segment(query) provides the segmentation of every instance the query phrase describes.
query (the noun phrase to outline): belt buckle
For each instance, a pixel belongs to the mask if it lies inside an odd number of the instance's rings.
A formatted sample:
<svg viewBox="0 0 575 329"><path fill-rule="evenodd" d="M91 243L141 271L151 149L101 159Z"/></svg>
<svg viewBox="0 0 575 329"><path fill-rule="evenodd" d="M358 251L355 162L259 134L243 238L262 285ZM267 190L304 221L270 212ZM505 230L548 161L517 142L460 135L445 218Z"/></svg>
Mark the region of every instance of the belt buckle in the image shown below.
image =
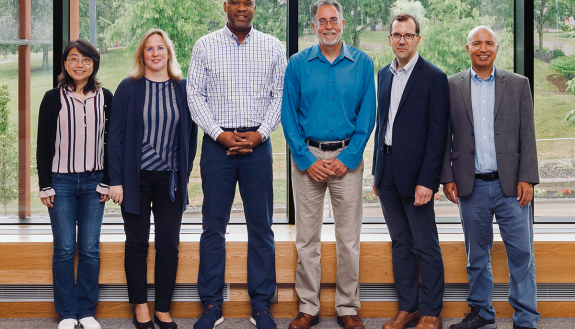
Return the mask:
<svg viewBox="0 0 575 329"><path fill-rule="evenodd" d="M322 143L320 142L318 142L318 148L321 152L322 150Z"/></svg>

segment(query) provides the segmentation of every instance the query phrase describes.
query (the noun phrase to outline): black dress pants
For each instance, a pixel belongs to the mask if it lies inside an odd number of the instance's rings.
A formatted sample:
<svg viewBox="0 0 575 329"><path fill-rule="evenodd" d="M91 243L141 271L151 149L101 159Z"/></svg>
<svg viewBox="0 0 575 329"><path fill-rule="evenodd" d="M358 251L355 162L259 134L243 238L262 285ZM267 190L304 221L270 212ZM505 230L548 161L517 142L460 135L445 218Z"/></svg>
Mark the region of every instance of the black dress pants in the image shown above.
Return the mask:
<svg viewBox="0 0 575 329"><path fill-rule="evenodd" d="M422 316L438 316L442 309L442 301L444 290L444 268L435 219L433 195L429 203L419 206L414 206L415 196L409 197L400 196L395 183L391 154L384 153L384 169L382 179L377 187L384 216L392 241L392 259L394 276L399 299L399 310L408 312L421 311ZM420 298L418 300L418 284L420 270L421 274L422 289Z"/></svg>
<svg viewBox="0 0 575 329"><path fill-rule="evenodd" d="M122 206L122 213L126 237L125 250L125 269L130 303L135 304L147 303L147 267L146 260L149 246L150 222L150 215L153 210L155 226L155 247L156 251L155 264L155 310L159 312L165 312L169 311L175 284L178 262L178 256L179 236L182 218L182 211L183 207L180 188L176 191L174 203L169 196L169 171L148 171L142 170L140 176L140 207L139 214L125 212Z"/></svg>

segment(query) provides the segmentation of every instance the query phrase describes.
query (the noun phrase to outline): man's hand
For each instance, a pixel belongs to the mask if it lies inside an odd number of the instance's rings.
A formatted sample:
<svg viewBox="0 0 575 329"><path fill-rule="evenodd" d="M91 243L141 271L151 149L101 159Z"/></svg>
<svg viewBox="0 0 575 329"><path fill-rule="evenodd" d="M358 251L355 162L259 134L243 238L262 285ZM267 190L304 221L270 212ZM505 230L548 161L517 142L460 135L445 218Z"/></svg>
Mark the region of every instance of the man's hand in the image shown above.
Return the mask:
<svg viewBox="0 0 575 329"><path fill-rule="evenodd" d="M261 133L257 132L251 132L251 131L240 133L233 131L234 135L251 144L246 146L237 146L233 147L228 150L227 155L235 155L251 153L253 148L260 144L262 137Z"/></svg>
<svg viewBox="0 0 575 329"><path fill-rule="evenodd" d="M234 132L223 132L218 136L216 141L223 145L227 150L227 154L230 155L230 152L239 152L239 153L231 153L234 154L244 154L249 153L252 151L247 147L251 146L251 142L248 141ZM247 149L249 151L244 151L240 152L239 150ZM234 149L234 151L230 150Z"/></svg>
<svg viewBox="0 0 575 329"><path fill-rule="evenodd" d="M322 160L318 160L310 166L306 170L308 174L314 181L319 182L320 182L324 180L328 177L334 175L334 172L324 167L323 161Z"/></svg>
<svg viewBox="0 0 575 329"><path fill-rule="evenodd" d="M53 207L54 197L55 196L48 196L50 197L45 197L41 198L41 202L46 206L49 207Z"/></svg>
<svg viewBox="0 0 575 329"><path fill-rule="evenodd" d="M117 204L121 205L123 200L123 189L122 185L118 185L116 186L110 186L109 189L109 198L112 199L115 204Z"/></svg>
<svg viewBox="0 0 575 329"><path fill-rule="evenodd" d="M416 206L420 206L426 204L430 201L433 196L433 191L430 189L426 187L419 185L416 186L415 195L415 200L414 205Z"/></svg>
<svg viewBox="0 0 575 329"><path fill-rule="evenodd" d="M443 185L443 189L444 193L448 200L456 204L459 204L457 187L455 182L450 182Z"/></svg>
<svg viewBox="0 0 575 329"><path fill-rule="evenodd" d="M336 158L335 159L327 160L322 160L324 167L332 172L338 177L342 177L347 173L348 169L341 161Z"/></svg>
<svg viewBox="0 0 575 329"><path fill-rule="evenodd" d="M372 188L374 192L374 194L377 198L379 196L376 186L374 185L375 181L375 176L372 176Z"/></svg>
<svg viewBox="0 0 575 329"><path fill-rule="evenodd" d="M517 188L517 198L518 202L520 199L520 207L524 207L526 205L532 200L533 196L533 186L531 183L525 182L519 182Z"/></svg>
<svg viewBox="0 0 575 329"><path fill-rule="evenodd" d="M99 202L105 202L109 200L110 199L109 195L104 194L100 193L101 199L100 198Z"/></svg>

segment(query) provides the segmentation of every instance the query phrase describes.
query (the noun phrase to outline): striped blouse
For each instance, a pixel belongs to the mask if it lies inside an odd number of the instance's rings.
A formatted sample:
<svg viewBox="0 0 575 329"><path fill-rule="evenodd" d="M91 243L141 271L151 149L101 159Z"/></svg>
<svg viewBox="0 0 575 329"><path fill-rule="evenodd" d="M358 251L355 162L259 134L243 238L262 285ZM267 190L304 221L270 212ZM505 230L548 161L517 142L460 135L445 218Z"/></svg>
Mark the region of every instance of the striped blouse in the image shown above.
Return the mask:
<svg viewBox="0 0 575 329"><path fill-rule="evenodd" d="M90 91L83 102L76 93L68 89L60 88L60 95L62 107L58 117L55 146L55 152L52 162L52 173L80 173L104 170L104 136L105 130L104 97L102 90ZM40 191L40 197L55 196L55 192L51 187ZM100 184L96 190L103 194L108 194L108 185Z"/></svg>
<svg viewBox="0 0 575 329"><path fill-rule="evenodd" d="M144 105L144 113L143 117L144 131L142 145L142 155L141 170L160 171L177 171L178 158L179 132L178 126L179 122L179 115L173 83L169 80L164 82L154 82L146 79L146 89Z"/></svg>

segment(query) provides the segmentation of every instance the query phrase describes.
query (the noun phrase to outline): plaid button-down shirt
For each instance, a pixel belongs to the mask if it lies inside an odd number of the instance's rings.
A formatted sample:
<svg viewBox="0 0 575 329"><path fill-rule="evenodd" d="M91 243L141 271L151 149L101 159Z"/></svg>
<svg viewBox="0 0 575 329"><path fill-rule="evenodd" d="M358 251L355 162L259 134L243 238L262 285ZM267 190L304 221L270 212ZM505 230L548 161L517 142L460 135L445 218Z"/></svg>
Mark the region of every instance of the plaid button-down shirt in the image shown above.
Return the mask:
<svg viewBox="0 0 575 329"><path fill-rule="evenodd" d="M286 66L286 55L283 45L277 38L252 29L240 45L237 37L226 26L222 29L200 38L195 44L188 72L187 86L188 102L193 120L214 140L224 131L220 128L259 127L258 132L267 139L271 133L280 124L283 83Z"/></svg>

